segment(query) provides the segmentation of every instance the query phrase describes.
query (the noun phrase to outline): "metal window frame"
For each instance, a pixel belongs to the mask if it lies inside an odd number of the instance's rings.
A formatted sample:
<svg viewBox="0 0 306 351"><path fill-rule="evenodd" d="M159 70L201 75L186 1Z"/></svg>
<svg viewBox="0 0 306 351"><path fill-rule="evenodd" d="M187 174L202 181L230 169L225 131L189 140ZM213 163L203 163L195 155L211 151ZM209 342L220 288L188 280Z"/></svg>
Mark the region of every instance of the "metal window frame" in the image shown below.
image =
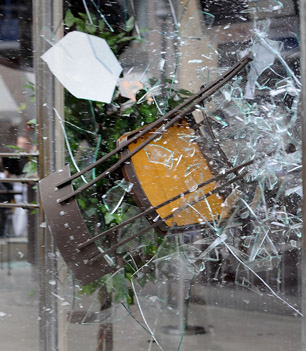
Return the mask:
<svg viewBox="0 0 306 351"><path fill-rule="evenodd" d="M57 81L41 58L41 55L49 49L50 45L45 41L41 35L42 28L50 28L59 38L62 36L63 20L63 0L33 0L33 37L34 59L36 111L38 130L38 143L39 147L38 170L39 180L62 167L64 163L63 138L61 134L59 125L55 118L54 107L61 113L63 112L63 89ZM40 321L40 351L50 351L63 350L65 347L60 347L59 330L58 301L56 297L58 292L57 278L58 278L57 262L54 241L46 226L40 224L38 237L39 257L39 273L40 295L39 313ZM40 207L39 216L41 222L44 223L44 213L42 207Z"/></svg>

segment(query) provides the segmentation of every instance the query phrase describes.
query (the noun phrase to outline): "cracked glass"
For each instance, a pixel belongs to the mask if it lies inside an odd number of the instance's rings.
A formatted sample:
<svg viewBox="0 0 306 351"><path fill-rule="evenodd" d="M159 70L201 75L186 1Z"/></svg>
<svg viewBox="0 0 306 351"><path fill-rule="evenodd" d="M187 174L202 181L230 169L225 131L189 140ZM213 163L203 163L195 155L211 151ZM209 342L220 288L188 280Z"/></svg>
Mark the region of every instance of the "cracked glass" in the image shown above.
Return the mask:
<svg viewBox="0 0 306 351"><path fill-rule="evenodd" d="M299 10L295 1L200 1L118 2L112 6L121 14L115 21L109 10L89 0L81 18L86 22L100 23L110 34L131 23L135 37L117 57L123 69L124 88L134 89L129 99L120 97L120 91L115 91L111 106L82 101L83 109L79 116L90 123L96 136L89 141L87 154L96 151L97 159L128 141L150 123L166 115L165 122L155 126L118 152L119 159L112 159L95 170L95 174L102 173L125 156L125 161L90 192L79 196L79 201L91 214L85 220L101 251L106 250L118 266L113 271L82 287L75 281L65 285L65 301L69 302L71 319L67 327L68 346L81 350L88 343L98 350L117 350L123 341L128 349L161 350L202 350L233 350L237 348L295 350L300 347L301 299L300 279L302 214L300 93L301 89L299 25ZM72 123L74 106L65 102L72 115L65 115L67 140L80 123ZM225 82L220 83L231 69L248 56L249 61ZM94 336L83 340L83 347L75 339L75 332L83 333L85 329ZM68 27L73 29L78 20L71 5ZM187 100L200 91L199 100ZM121 174L130 187L122 186ZM107 136L107 128L112 128L116 131ZM177 121L168 127L168 123L176 117ZM129 156L139 144L140 150ZM93 178L88 174L87 182ZM151 136L150 141L141 146Z"/></svg>
<svg viewBox="0 0 306 351"><path fill-rule="evenodd" d="M47 109L55 129L47 135L36 120L30 132L44 144L48 138L56 151L51 169L41 176L38 189L45 217L39 216L38 225L51 241L50 246L44 246L43 257L50 265L40 267L40 294L35 301L39 302L40 338L51 338L59 350L91 350L102 351L123 350L234 350L248 348L252 350L301 350L302 301L301 296L302 191L301 73L300 60L301 42L299 4L296 0L219 1L215 0L153 1L128 0L106 1L83 0L76 3L67 0L62 3L63 14L55 25L39 27L39 37L46 47L38 59L45 74L63 84L55 88L54 101L37 99L36 104ZM14 24L7 12L0 28ZM28 66L27 58L18 52L18 65ZM1 55L0 60L15 61L11 51ZM22 106L20 112L27 115L29 106ZM7 315L4 308L0 317L5 322ZM36 95L40 89L39 76L36 83Z"/></svg>

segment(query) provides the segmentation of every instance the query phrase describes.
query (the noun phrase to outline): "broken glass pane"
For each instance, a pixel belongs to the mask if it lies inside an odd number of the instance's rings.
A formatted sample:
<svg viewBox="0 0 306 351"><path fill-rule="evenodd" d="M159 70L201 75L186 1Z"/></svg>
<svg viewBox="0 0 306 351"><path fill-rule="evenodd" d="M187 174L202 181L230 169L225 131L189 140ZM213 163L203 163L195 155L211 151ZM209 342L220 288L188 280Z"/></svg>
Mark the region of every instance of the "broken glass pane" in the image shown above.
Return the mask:
<svg viewBox="0 0 306 351"><path fill-rule="evenodd" d="M208 350L242 349L252 344L254 350L276 349L281 350L300 349L299 331L301 320L300 252L302 223L301 142L300 102L301 84L298 9L295 1L189 1L182 3L163 1L96 2L83 0L78 8L72 3L65 15L66 31L78 31L104 38L123 68L123 77L136 87L132 94L123 93L119 82L109 104L72 98L67 92L65 118L60 119L69 155L67 159L77 171L102 158L92 172L84 174L83 185L102 175L92 188L77 197L91 235L88 240L99 248L99 257L105 256L110 272L99 271L102 277L82 287L68 275L61 282L64 293L57 295L67 320L65 332L70 347L81 351L90 344L96 350L129 349L168 350L202 350L204 345ZM250 62L225 83L212 84L246 56L250 54ZM207 89L205 98L189 100L200 89ZM85 152L79 153L81 140L86 140ZM165 115L162 126L151 123ZM77 343L77 335L92 335ZM121 145L120 152L105 155ZM137 153L133 151L143 142L147 142ZM75 190L81 182L74 181ZM176 123L164 127L176 118ZM141 137L133 139L139 132Z"/></svg>

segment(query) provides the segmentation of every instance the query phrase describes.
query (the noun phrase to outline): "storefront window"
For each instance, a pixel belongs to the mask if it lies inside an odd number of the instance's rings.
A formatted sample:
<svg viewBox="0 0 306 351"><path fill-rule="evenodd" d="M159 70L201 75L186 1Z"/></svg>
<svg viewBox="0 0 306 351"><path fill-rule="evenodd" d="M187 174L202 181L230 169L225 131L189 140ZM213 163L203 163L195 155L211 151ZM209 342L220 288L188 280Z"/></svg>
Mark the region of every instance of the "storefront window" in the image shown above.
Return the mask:
<svg viewBox="0 0 306 351"><path fill-rule="evenodd" d="M302 151L300 40L299 6L296 0L240 1L85 1L68 1L43 7L41 18L36 16L38 5L34 3L34 45L27 45L28 56L20 54L24 42L18 33L25 5L6 0L0 43L10 42L14 49L0 49L2 63L14 63L14 68L4 68L2 77L17 66L28 76L33 69L36 74L35 94L36 108L34 127L29 127L31 102L21 102L21 108L16 104L7 118L10 124L15 119L28 126L32 152L39 150L38 169L40 199L31 203L40 203L40 237L33 240L33 247L41 249L31 266L40 271L39 293L32 301L40 304L38 316L40 336L35 336L37 350L166 350L235 350L250 347L254 350L302 350L301 246L302 234ZM12 313L4 311L1 317L4 323L10 313L17 318L12 306ZM4 264L18 265L3 257ZM9 144L3 135L3 148ZM33 149L36 134L38 147ZM27 83L26 92L34 85Z"/></svg>

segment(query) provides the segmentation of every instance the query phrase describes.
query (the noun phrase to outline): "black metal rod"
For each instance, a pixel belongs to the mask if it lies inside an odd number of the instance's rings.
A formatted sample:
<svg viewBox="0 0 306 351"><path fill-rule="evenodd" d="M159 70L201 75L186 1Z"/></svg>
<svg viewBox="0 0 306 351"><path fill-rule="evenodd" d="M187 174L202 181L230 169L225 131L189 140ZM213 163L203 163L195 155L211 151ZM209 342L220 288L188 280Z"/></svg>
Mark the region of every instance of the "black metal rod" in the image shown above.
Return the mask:
<svg viewBox="0 0 306 351"><path fill-rule="evenodd" d="M153 229L158 226L162 224L163 224L163 220L160 220L155 223L149 226L134 234L128 238L114 245L110 248L106 250L102 253L98 254L98 255L93 257L88 263L91 264L108 254L112 252L118 248L119 247L127 243L136 238L142 234L146 232L151 229Z"/></svg>
<svg viewBox="0 0 306 351"><path fill-rule="evenodd" d="M213 130L211 126L207 116L205 112L203 111L202 110L203 119L204 118L203 123L207 128L209 134L214 144L217 148L224 161L226 162L229 167L233 167L233 165L231 162L228 158L226 154L223 150L219 142L218 142ZM238 175L237 173L236 175Z"/></svg>
<svg viewBox="0 0 306 351"><path fill-rule="evenodd" d="M153 212L180 198L193 192L194 191L187 190L181 193L154 207L152 206L135 216L103 232L98 234L92 238L85 242L78 245L78 249L81 249L87 246L101 238L116 231L121 228L131 223L136 220ZM198 189L207 185L211 183L224 179L228 174L235 173L243 168L248 166L254 162L251 160L233 168L229 170L202 183L198 185Z"/></svg>
<svg viewBox="0 0 306 351"><path fill-rule="evenodd" d="M122 143L117 147L109 153L98 160L94 163L85 168L81 171L60 182L55 186L59 188L70 183L73 180L79 177L90 170L94 168L105 161L136 140L159 125L166 120L170 118L179 111L205 93L209 92L208 96L212 94L231 79L243 68L252 60L251 55L247 55L242 59L222 76L220 78L203 88L196 94L186 100L163 116L149 125L143 129L141 129L138 133L128 140ZM199 102L194 102L193 106L198 103Z"/></svg>
<svg viewBox="0 0 306 351"><path fill-rule="evenodd" d="M179 213L185 210L189 207L194 205L212 195L218 192L224 188L224 187L229 185L243 178L247 173L248 172L243 172L242 174L231 179L231 180L224 184L207 193L195 200L190 203L188 203L183 207L178 209L169 215L167 216L162 220L160 220L153 224L149 226L134 234L128 238L112 246L112 247L97 255L90 260L89 259L89 264L91 264L108 254L112 252L118 248L119 247L136 238L147 231L156 227L164 223L164 221L171 219Z"/></svg>
<svg viewBox="0 0 306 351"><path fill-rule="evenodd" d="M167 129L180 120L187 114L192 112L197 104L201 103L224 85L238 73L238 72L252 59L248 56L226 74L213 83L207 88L202 96L198 97L200 94L197 95L192 105L191 105L181 112L168 122L162 126L131 152L127 155L123 157L108 169L88 183L69 194L57 200L60 203L64 202L84 191L106 176L114 171L120 166L157 137L165 132ZM98 162L100 163L104 161L121 149L144 134L146 127L143 131L137 134L127 142L119 148L114 149L113 151L103 157L97 162L71 177L57 184L56 187L60 187L70 182L95 166ZM148 131L152 129L155 122L156 125L165 120L166 115L150 125ZM173 110L168 113L174 114Z"/></svg>

